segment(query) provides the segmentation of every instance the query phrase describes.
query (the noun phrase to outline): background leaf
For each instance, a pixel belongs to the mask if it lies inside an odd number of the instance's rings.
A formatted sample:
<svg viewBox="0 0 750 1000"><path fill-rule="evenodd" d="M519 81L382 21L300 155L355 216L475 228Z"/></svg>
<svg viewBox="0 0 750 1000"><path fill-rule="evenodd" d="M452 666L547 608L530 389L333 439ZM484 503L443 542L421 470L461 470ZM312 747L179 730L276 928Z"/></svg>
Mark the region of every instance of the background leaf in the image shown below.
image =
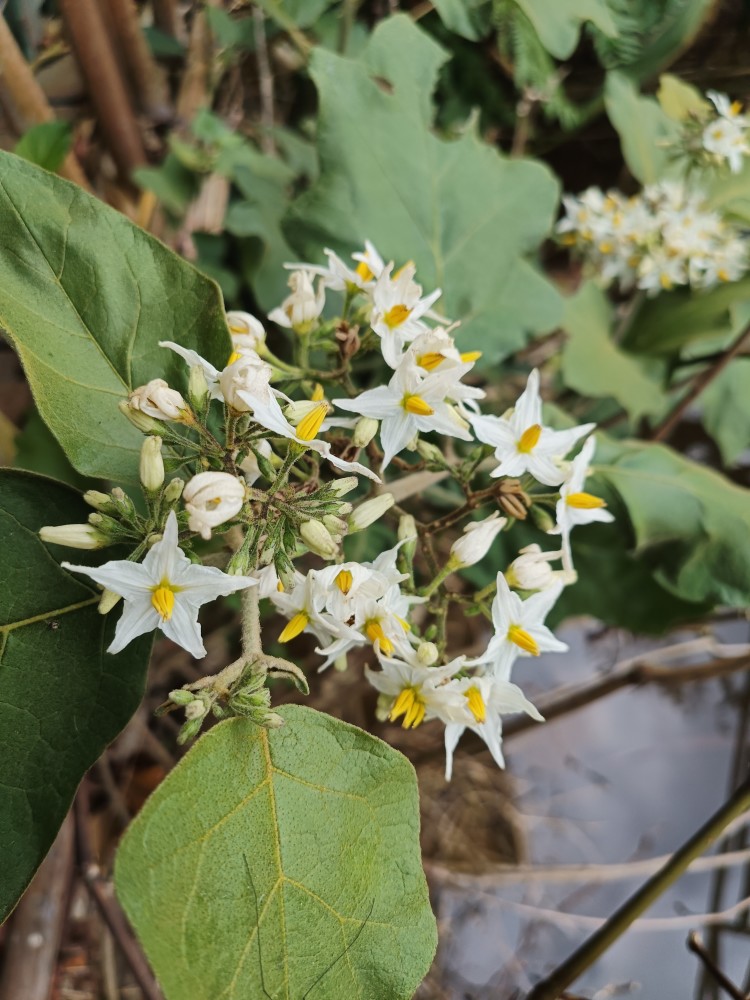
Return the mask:
<svg viewBox="0 0 750 1000"><path fill-rule="evenodd" d="M93 564L102 561L101 554L44 546L36 533L43 525L84 521L89 510L74 491L52 480L25 472L4 470L0 475L0 558L5 586L0 593L0 858L0 921L7 917L51 845L83 775L129 720L142 698L151 637L144 636L115 657L103 651L112 639L118 610L105 617L97 613L99 592L59 567L58 560L72 557L78 562Z"/></svg>
<svg viewBox="0 0 750 1000"><path fill-rule="evenodd" d="M609 37L614 37L618 30L605 0L514 0L532 23L542 43L549 53L558 59L567 59L572 55L578 43L582 25L588 21L594 23L601 33Z"/></svg>
<svg viewBox="0 0 750 1000"><path fill-rule="evenodd" d="M231 351L218 286L120 214L71 184L9 154L0 153L0 285L4 288L0 305L0 328L7 333L22 362L41 415L79 473L130 482L136 479L141 436L118 411L117 403L132 388L158 376L178 387L185 384L186 366L173 352L158 347L158 340L172 339L195 349L221 367Z"/></svg>
<svg viewBox="0 0 750 1000"><path fill-rule="evenodd" d="M724 462L731 466L750 445L750 408L747 403L750 399L750 359L741 357L733 360L725 370L720 373L704 391L701 397L704 425L718 445Z"/></svg>
<svg viewBox="0 0 750 1000"><path fill-rule="evenodd" d="M70 149L72 141L72 131L69 123L62 121L52 121L38 124L27 131L15 146L15 154L47 170L54 172L58 170Z"/></svg>
<svg viewBox="0 0 750 1000"><path fill-rule="evenodd" d="M321 179L292 205L284 228L301 259L320 260L324 245L346 254L371 239L386 259L416 262L419 282L427 289L443 288L442 308L447 316L462 319L458 340L486 351L485 361L495 361L521 346L529 332L552 329L560 317L559 293L521 256L533 250L549 231L557 201L557 184L546 167L533 161L504 158L469 130L453 142L438 138L430 130L432 91L444 52L403 14L379 23L361 60L346 59L318 49L312 55L311 72L320 96L319 149L321 161Z"/></svg>
<svg viewBox="0 0 750 1000"><path fill-rule="evenodd" d="M627 76L619 72L609 72L607 76L604 93L607 115L620 137L623 156L633 176L644 185L651 184L677 170L677 166L670 158L670 150L664 146L678 137L678 127L653 98L641 96L636 86Z"/></svg>
<svg viewBox="0 0 750 1000"><path fill-rule="evenodd" d="M117 894L139 936L169 1000L207 1000L272 997L300 1000L320 978L317 996L397 1000L410 997L430 965L436 947L436 930L420 860L417 786L413 768L398 752L365 732L311 709L290 705L279 709L286 725L268 732L243 719L225 721L203 736L153 794L124 837L117 856L115 878Z"/></svg>

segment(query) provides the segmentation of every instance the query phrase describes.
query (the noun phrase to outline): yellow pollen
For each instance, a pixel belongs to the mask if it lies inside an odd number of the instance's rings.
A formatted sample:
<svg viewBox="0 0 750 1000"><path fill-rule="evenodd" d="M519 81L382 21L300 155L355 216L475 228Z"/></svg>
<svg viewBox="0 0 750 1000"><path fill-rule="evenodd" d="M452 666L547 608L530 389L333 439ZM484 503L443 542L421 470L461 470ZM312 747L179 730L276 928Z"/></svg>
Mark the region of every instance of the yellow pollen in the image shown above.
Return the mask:
<svg viewBox="0 0 750 1000"><path fill-rule="evenodd" d="M369 282L374 278L374 274L366 262L361 261L356 268L356 274L365 282Z"/></svg>
<svg viewBox="0 0 750 1000"><path fill-rule="evenodd" d="M276 586L277 592L284 593L285 589L283 582L279 579L277 582Z"/></svg>
<svg viewBox="0 0 750 1000"><path fill-rule="evenodd" d="M415 415L424 416L428 416L434 414L434 409L423 399L417 395L407 395L403 397L402 406L406 411Z"/></svg>
<svg viewBox="0 0 750 1000"><path fill-rule="evenodd" d="M540 652L538 644L532 636L524 629L518 625L513 624L509 628L507 634L507 639L523 650L534 656L538 656Z"/></svg>
<svg viewBox="0 0 750 1000"><path fill-rule="evenodd" d="M731 115L735 116L741 113L742 108L742 104L738 101L733 101L730 106L730 111Z"/></svg>
<svg viewBox="0 0 750 1000"><path fill-rule="evenodd" d="M325 399L323 386L319 383L316 383L313 390L311 397L311 401L318 402L322 401Z"/></svg>
<svg viewBox="0 0 750 1000"><path fill-rule="evenodd" d="M392 329L400 325L409 317L411 310L405 304L397 304L387 311L384 317L384 321L389 328Z"/></svg>
<svg viewBox="0 0 750 1000"><path fill-rule="evenodd" d="M384 655L389 656L393 651L393 644L384 633L380 620L372 619L365 623L365 633L367 637L373 644L378 640L380 644L380 648Z"/></svg>
<svg viewBox="0 0 750 1000"><path fill-rule="evenodd" d="M335 578L335 582L339 590L346 596L349 592L353 583L353 576L350 570L341 570Z"/></svg>
<svg viewBox="0 0 750 1000"><path fill-rule="evenodd" d="M671 290L673 286L673 283L671 279L666 273L662 273L659 278L660 283L662 287L666 290Z"/></svg>
<svg viewBox="0 0 750 1000"><path fill-rule="evenodd" d="M306 415L299 423L296 429L298 437L306 442L314 439L319 431L328 411L328 404L325 402L321 402Z"/></svg>
<svg viewBox="0 0 750 1000"><path fill-rule="evenodd" d="M294 638L303 632L309 621L309 616L305 611L300 611L294 615L292 619L286 625L279 637L279 642L287 642Z"/></svg>
<svg viewBox="0 0 750 1000"><path fill-rule="evenodd" d="M438 367L445 359L441 353L437 352L428 352L417 357L417 365L428 371L431 371Z"/></svg>
<svg viewBox="0 0 750 1000"><path fill-rule="evenodd" d="M478 723L483 723L486 718L486 705L480 691L476 686L472 686L463 693L467 699L469 708Z"/></svg>
<svg viewBox="0 0 750 1000"><path fill-rule="evenodd" d="M481 358L483 352L479 351L461 352L460 358L463 363L473 363Z"/></svg>
<svg viewBox="0 0 750 1000"><path fill-rule="evenodd" d="M730 277L726 269L720 268L717 272L717 278L722 282L726 282L730 281Z"/></svg>
<svg viewBox="0 0 750 1000"><path fill-rule="evenodd" d="M404 716L402 724L403 729L415 728L421 724L425 716L426 705L416 688L405 688L399 694L388 717L392 721L396 721L399 717Z"/></svg>
<svg viewBox="0 0 750 1000"><path fill-rule="evenodd" d="M585 492L571 493L565 498L567 505L577 509L594 509L606 507L606 502L601 498Z"/></svg>
<svg viewBox="0 0 750 1000"><path fill-rule="evenodd" d="M242 355L238 351L233 351L230 355L227 364L227 367L240 359Z"/></svg>
<svg viewBox="0 0 750 1000"><path fill-rule="evenodd" d="M535 424L525 429L517 443L517 452L525 454L530 454L539 442L542 430L541 424Z"/></svg>
<svg viewBox="0 0 750 1000"><path fill-rule="evenodd" d="M151 601L153 607L158 613L163 621L168 621L172 616L175 600L174 590L167 584L163 583L153 590Z"/></svg>

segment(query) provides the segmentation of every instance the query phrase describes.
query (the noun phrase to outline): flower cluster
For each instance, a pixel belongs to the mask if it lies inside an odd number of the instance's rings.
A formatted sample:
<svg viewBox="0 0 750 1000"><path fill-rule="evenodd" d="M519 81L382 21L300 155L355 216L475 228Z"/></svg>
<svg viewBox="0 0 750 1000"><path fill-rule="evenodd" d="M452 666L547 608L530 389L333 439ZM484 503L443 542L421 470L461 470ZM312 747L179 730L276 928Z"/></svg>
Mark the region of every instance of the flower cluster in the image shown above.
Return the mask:
<svg viewBox="0 0 750 1000"><path fill-rule="evenodd" d="M591 423L560 431L544 424L539 373L534 370L513 408L500 417L481 412L485 392L472 381L480 353L458 350L454 326L433 311L441 291L424 294L411 263L396 270L368 243L349 263L327 249L327 265L290 264L289 295L268 319L292 337L293 363L271 353L261 321L245 313L227 313L231 346L221 368L181 343L162 343L186 362L185 394L158 377L133 390L120 409L145 436L139 466L146 511L119 488L84 495L94 510L87 524L44 528L44 541L84 548L130 544L131 555L94 568L63 563L104 587L99 610L107 614L122 598L124 605L109 650L115 654L137 636L158 629L197 658L205 655L197 614L202 603L239 591L243 594L243 654L220 672L172 693L166 710L184 706L183 741L197 734L206 716L244 715L267 727L281 723L270 707L266 676L285 676L306 692L308 681L292 661L263 652L258 601L266 598L287 623L272 634L282 645L310 633L325 667L346 668L349 654L358 650L379 665L365 674L380 695L380 715L411 729L433 718L444 724L448 778L456 744L467 727L479 734L501 766L501 716L512 711L540 715L510 678L516 659L565 648L543 624L563 588L575 580L570 537L574 526L611 519L603 500L584 489L595 445ZM484 589L472 595L444 588L445 581L488 558L499 536L527 517L561 539L556 546L526 545ZM396 504L381 480L431 470L460 487L456 509L426 522ZM454 605L490 618L494 631L482 654L472 658L447 653L447 616ZM398 518L396 544L359 562L346 557L347 539L385 516ZM169 469L189 472L185 480L169 476ZM330 293L341 294L340 308L333 306ZM365 376L369 387L360 392L356 381ZM585 440L576 458L567 457Z"/></svg>
<svg viewBox="0 0 750 1000"><path fill-rule="evenodd" d="M696 92L690 106L682 109L679 128L676 138L668 144L676 158L687 162L690 169L728 170L733 173L739 173L743 168L745 159L750 155L750 142L748 138L750 119L744 112L740 103L731 101L727 95L710 89L706 94L708 101Z"/></svg>
<svg viewBox="0 0 750 1000"><path fill-rule="evenodd" d="M556 227L562 242L576 250L590 270L605 287L617 283L623 291L636 287L651 295L682 285L704 290L720 283L740 280L750 266L747 241L734 226L708 207L704 195L676 182L665 181L645 187L640 194L629 198L616 191L605 192L593 186L578 196L563 196L565 214Z"/></svg>

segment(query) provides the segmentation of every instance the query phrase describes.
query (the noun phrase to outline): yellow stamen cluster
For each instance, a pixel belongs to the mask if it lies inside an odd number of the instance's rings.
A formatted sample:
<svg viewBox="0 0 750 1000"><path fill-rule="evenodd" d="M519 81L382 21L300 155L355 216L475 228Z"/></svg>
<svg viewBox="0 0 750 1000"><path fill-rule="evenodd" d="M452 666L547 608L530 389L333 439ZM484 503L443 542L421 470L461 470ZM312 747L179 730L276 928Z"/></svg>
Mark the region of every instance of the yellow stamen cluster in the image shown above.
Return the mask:
<svg viewBox="0 0 750 1000"><path fill-rule="evenodd" d="M289 621L278 638L280 642L287 642L301 634L309 622L309 615L304 611L299 611Z"/></svg>
<svg viewBox="0 0 750 1000"><path fill-rule="evenodd" d="M517 452L525 454L530 454L538 443L541 436L542 428L541 424L534 424L524 430L517 442Z"/></svg>
<svg viewBox="0 0 750 1000"><path fill-rule="evenodd" d="M168 621L171 617L173 612L175 600L175 592L168 583L163 582L157 587L153 589L151 601L152 605L158 613L163 621Z"/></svg>
<svg viewBox="0 0 750 1000"><path fill-rule="evenodd" d="M310 441L314 439L319 431L324 421L328 411L328 404L324 400L314 407L299 423L296 428L297 435L301 440Z"/></svg>
<svg viewBox="0 0 750 1000"><path fill-rule="evenodd" d="M231 365L240 359L242 355L238 351L233 351L230 355L227 362L227 366Z"/></svg>
<svg viewBox="0 0 750 1000"><path fill-rule="evenodd" d="M475 686L470 686L464 693L467 700L469 709L478 723L483 723L486 718L486 704L479 689Z"/></svg>
<svg viewBox="0 0 750 1000"><path fill-rule="evenodd" d="M405 395L402 401L402 406L406 411L415 415L428 416L434 414L434 409L421 397L417 395Z"/></svg>
<svg viewBox="0 0 750 1000"><path fill-rule="evenodd" d="M376 619L370 619L365 624L365 633L367 637L373 644L377 641L379 641L381 652L388 657L393 651L394 647L390 639L386 636L380 621Z"/></svg>
<svg viewBox="0 0 750 1000"><path fill-rule="evenodd" d="M384 320L387 326L392 329L402 324L409 316L412 310L403 304L397 304L387 311L384 316Z"/></svg>
<svg viewBox="0 0 750 1000"><path fill-rule="evenodd" d="M374 278L374 274L365 261L361 261L356 268L356 274L365 282L369 282Z"/></svg>
<svg viewBox="0 0 750 1000"><path fill-rule="evenodd" d="M534 656L538 656L540 652L539 646L536 641L527 631L517 624L514 624L509 627L507 634L507 639L528 653Z"/></svg>
<svg viewBox="0 0 750 1000"><path fill-rule="evenodd" d="M325 397L323 386L320 383L316 383L314 387L313 391L311 395L311 401L318 402L323 401Z"/></svg>
<svg viewBox="0 0 750 1000"><path fill-rule="evenodd" d="M445 359L444 355L439 352L428 352L417 357L416 361L418 366L428 371L431 371L438 367Z"/></svg>
<svg viewBox="0 0 750 1000"><path fill-rule="evenodd" d="M335 581L336 585L343 595L347 595L351 589L353 582L353 576L350 570L341 570L336 576Z"/></svg>
<svg viewBox="0 0 750 1000"><path fill-rule="evenodd" d="M415 728L423 722L426 710L426 706L417 689L409 687L402 690L396 699L389 715L390 721L396 721L399 717L404 716L402 724L403 729Z"/></svg>
<svg viewBox="0 0 750 1000"><path fill-rule="evenodd" d="M601 498L585 492L579 492L570 494L564 499L567 505L577 509L596 509L606 507L606 502Z"/></svg>

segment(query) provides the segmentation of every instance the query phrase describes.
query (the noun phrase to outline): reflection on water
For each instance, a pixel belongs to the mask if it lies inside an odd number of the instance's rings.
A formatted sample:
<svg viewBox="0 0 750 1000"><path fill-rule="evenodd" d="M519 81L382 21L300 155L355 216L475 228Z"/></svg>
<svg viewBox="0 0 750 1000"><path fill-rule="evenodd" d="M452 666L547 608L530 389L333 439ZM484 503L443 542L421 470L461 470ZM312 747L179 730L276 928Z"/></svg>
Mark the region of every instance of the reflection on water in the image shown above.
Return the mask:
<svg viewBox="0 0 750 1000"><path fill-rule="evenodd" d="M529 861L540 865L615 864L672 852L724 801L730 787L749 674L667 689L655 686L622 690L565 717L517 736L506 744L507 765ZM465 876L459 883L432 881L441 935L434 997L504 1000L526 989L563 959L644 880L643 872L618 881L558 881L535 877L510 882L486 876ZM701 927L693 916L709 911L713 872L688 873L645 914L646 922L632 929L576 984L572 992L599 999L630 994L650 1000L682 1000L720 995L699 990L699 962L685 947L689 929ZM576 622L558 633L571 646L570 652L519 663L515 677L532 697L566 683L580 682L626 658L656 649L659 644L631 640L609 632L597 638L593 624ZM750 961L750 936L722 933L721 968L740 985L744 984ZM721 909L727 909L742 897L742 866L727 869ZM715 630L722 642L746 642L747 623L730 623ZM669 644L693 637L684 633L670 638ZM748 746L740 733L740 749L746 754ZM702 662L698 656L680 662Z"/></svg>

